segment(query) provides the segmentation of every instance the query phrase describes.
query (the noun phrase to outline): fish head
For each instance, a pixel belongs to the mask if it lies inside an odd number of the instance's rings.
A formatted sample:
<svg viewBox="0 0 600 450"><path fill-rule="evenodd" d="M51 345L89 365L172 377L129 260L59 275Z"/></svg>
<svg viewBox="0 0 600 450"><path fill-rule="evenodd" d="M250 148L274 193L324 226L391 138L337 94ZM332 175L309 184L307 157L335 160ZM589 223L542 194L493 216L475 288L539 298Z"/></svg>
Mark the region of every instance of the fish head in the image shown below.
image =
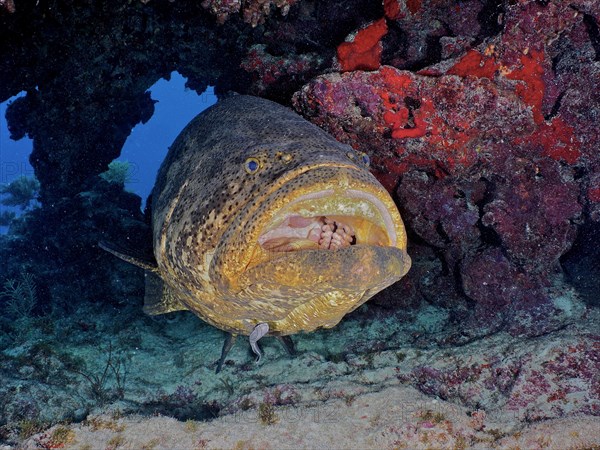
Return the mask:
<svg viewBox="0 0 600 450"><path fill-rule="evenodd" d="M406 232L399 212L391 196L368 170L368 157L332 139L327 145L291 144L283 148L250 147L237 163L244 167L245 184L252 194L245 196L250 199L241 207L219 241L211 261L210 277L220 296L228 301L228 326L222 327L248 334L257 323L268 323L271 335L283 335L335 326L343 317L377 293L400 279L410 268L411 260L406 251Z"/></svg>

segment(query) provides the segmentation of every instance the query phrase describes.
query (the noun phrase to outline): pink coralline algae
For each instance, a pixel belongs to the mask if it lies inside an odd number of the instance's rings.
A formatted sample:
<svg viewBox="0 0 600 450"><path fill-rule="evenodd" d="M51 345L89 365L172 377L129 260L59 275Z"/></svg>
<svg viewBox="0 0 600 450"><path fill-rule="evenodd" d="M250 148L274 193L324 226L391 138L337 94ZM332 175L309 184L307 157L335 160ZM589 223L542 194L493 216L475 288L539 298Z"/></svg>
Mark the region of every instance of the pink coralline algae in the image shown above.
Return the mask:
<svg viewBox="0 0 600 450"><path fill-rule="evenodd" d="M538 157L534 158L510 158L498 163L499 173L490 176L490 180L495 186L494 199L483 206L482 224L494 230L501 240L510 259L529 272L535 273L553 265L559 257L567 251L575 237L576 227L570 222L579 218L583 207L578 203L579 187L568 171L563 171L560 165L548 158ZM530 153L536 154L535 146Z"/></svg>
<svg viewBox="0 0 600 450"><path fill-rule="evenodd" d="M309 77L311 73L316 75L318 67L323 63L323 58L316 53L312 53L297 55L275 56L270 54L264 44L256 44L249 49L246 57L242 60L241 68L251 75L252 81L251 93L255 95L265 95L270 94L273 89L285 91L288 84L292 85L299 78Z"/></svg>
<svg viewBox="0 0 600 450"><path fill-rule="evenodd" d="M482 426L485 415L482 410L489 412L501 410L517 417L519 421L534 421L559 418L577 414L600 416L600 336L588 333L568 335L526 343L503 338L496 339L494 343L488 342L489 348L484 354L477 345L464 347L462 351L419 365L406 371L398 368L397 376L400 381L411 383L425 394L461 404L474 410L471 416L476 427Z"/></svg>
<svg viewBox="0 0 600 450"><path fill-rule="evenodd" d="M492 408L504 403L506 397L510 395L520 372L520 363L515 361L503 362L499 355L494 355L490 357L484 356L476 360L471 356L459 359L455 358L436 367L425 365L414 368L408 373L398 373L398 379L414 384L422 392L428 395L438 396L445 400L456 401L473 408L485 407Z"/></svg>
<svg viewBox="0 0 600 450"><path fill-rule="evenodd" d="M396 180L413 168L431 171L438 180L450 174L461 174L478 163L485 163L488 156L488 147L492 139L512 140L534 129L533 119L514 92L498 89L490 80L483 78L460 78L455 76L433 77L422 76L386 66L374 72L354 72L326 75L317 78L297 93L294 100L297 108L316 123L326 128L339 139L373 155L375 171L396 175Z"/></svg>
<svg viewBox="0 0 600 450"><path fill-rule="evenodd" d="M533 356L538 360L539 368L534 364L529 364L519 375L511 392L506 408L524 416L520 419L536 420L561 417L567 414L580 413L600 416L600 337L591 335L565 345L558 345L550 348L542 355Z"/></svg>
<svg viewBox="0 0 600 450"><path fill-rule="evenodd" d="M458 3L452 0L383 0L384 14L390 26L390 31L384 40L384 50L388 55L386 63L399 68L408 68L423 67L423 61L428 61L432 59L432 53L441 51L442 56L459 54L477 40L483 31L481 21L477 18L481 14L492 15L493 11L482 11L483 2L475 1L466 1Z"/></svg>
<svg viewBox="0 0 600 450"><path fill-rule="evenodd" d="M9 13L14 13L16 10L14 2L14 0L0 0L0 12L5 11Z"/></svg>
<svg viewBox="0 0 600 450"><path fill-rule="evenodd" d="M282 15L287 15L289 8L298 0L202 0L202 6L210 11L217 19L218 23L224 23L231 15L235 15L241 13L243 20L253 26L264 23L265 19L271 12L272 6L274 6L280 10Z"/></svg>

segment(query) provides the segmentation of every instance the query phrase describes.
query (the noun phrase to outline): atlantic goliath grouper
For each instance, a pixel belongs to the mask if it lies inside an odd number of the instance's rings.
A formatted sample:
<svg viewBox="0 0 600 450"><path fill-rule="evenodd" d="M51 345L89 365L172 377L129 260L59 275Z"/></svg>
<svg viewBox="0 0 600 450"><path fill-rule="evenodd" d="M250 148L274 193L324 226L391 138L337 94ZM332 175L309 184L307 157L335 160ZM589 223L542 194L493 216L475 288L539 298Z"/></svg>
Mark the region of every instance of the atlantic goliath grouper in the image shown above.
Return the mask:
<svg viewBox="0 0 600 450"><path fill-rule="evenodd" d="M146 269L145 313L155 315L180 310L190 310L206 322L229 333L217 367L218 373L237 335L249 335L252 348L260 359L257 341L264 335L276 336L292 351L290 334L335 326L344 316L405 275L411 265L404 226L397 208L389 194L368 170L368 157L341 143L287 108L267 100L249 96L234 96L219 102L193 119L175 140L160 168L152 194L151 208L154 261L144 261L127 255L107 243L101 243L102 247L122 258Z"/></svg>

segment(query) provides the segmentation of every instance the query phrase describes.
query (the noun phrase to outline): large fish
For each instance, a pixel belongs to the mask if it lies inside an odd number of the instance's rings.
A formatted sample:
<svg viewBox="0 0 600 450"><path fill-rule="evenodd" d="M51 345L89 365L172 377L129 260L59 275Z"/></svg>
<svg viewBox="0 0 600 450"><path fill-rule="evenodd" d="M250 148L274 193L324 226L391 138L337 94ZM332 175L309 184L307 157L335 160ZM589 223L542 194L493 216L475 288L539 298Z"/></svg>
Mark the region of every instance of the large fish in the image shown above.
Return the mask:
<svg viewBox="0 0 600 450"><path fill-rule="evenodd" d="M268 100L249 96L234 96L219 102L193 119L176 139L158 173L151 202L154 261L143 262L123 254L107 244L102 245L105 249L147 269L144 311L155 315L186 308L210 324L228 332L230 336L249 335L252 348L261 357L255 341L266 334L280 337L335 326L345 315L402 277L410 269L411 261L406 251L406 233L398 210L389 194L368 170L368 157L339 142L289 109ZM225 343L217 371L234 341L230 338Z"/></svg>

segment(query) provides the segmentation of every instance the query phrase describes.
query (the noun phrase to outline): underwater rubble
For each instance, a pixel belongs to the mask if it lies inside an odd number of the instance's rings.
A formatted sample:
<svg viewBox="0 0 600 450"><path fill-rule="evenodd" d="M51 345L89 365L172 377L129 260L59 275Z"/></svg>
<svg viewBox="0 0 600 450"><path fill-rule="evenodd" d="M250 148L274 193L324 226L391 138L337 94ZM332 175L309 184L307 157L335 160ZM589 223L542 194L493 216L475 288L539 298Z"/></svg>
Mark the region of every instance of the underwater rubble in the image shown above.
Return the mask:
<svg viewBox="0 0 600 450"><path fill-rule="evenodd" d="M387 312L371 305L353 313L336 328L296 336L298 355L291 359L275 339L263 339L264 358L257 365L247 345L234 346L220 374L213 373L224 334L185 312L154 319L138 315L134 306L118 311L112 308L91 308L79 311L74 317L54 318L53 329L37 320L28 337L23 335L2 360L2 416L9 422L0 427L4 443L24 438L23 449L63 444L66 448L105 447L118 443L125 448L140 448L154 443L155 448L189 447L200 448L242 447L291 448L322 446L395 448L404 445L408 448L480 448L541 445L547 448L593 448L600 440L597 416L600 411L600 337L596 332L600 317L596 309L575 320L577 310L586 307L569 294L562 299L563 306L571 311L571 323L562 330L532 339L501 332L461 345L440 345L451 318L445 308L429 306L420 310Z"/></svg>

